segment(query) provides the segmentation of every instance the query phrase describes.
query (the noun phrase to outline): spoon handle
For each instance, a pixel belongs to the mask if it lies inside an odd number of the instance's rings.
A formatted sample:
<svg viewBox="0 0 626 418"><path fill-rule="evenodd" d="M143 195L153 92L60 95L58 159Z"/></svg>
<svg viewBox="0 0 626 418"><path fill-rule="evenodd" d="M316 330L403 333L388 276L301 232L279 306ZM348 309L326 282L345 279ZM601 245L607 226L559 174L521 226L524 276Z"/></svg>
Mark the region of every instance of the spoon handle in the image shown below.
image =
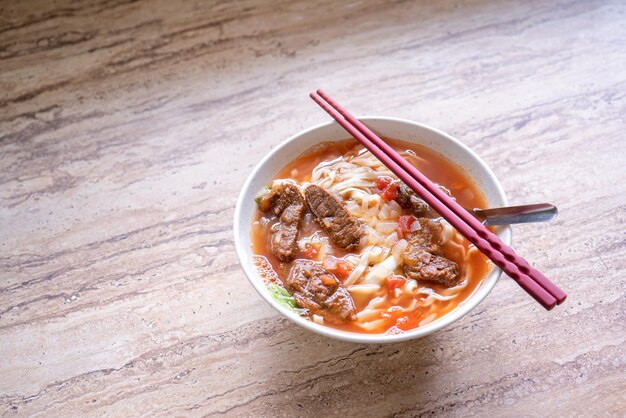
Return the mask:
<svg viewBox="0 0 626 418"><path fill-rule="evenodd" d="M545 203L536 204L485 209L475 209L471 212L486 226L513 224L540 222L546 222L554 219L558 214L557 207L551 204Z"/></svg>

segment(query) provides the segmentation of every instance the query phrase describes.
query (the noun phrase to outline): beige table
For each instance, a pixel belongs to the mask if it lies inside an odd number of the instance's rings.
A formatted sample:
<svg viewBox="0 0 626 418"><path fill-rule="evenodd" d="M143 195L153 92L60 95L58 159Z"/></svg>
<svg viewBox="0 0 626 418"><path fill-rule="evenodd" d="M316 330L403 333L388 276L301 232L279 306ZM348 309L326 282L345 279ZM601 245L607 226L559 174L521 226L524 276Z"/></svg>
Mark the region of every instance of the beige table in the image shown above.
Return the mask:
<svg viewBox="0 0 626 418"><path fill-rule="evenodd" d="M626 200L626 3L619 1L533 1L387 2L233 1L67 1L5 2L0 7L0 415L77 416L81 415L378 416L624 416L626 412L625 248ZM429 123L453 134L477 151L496 171L513 203L551 201L560 207L560 218L551 224L515 227L515 247L570 293L567 302L548 314L505 276L479 308L441 333L403 344L364 346L330 340L301 330L268 307L247 282L235 256L231 226L235 200L248 172L270 149L295 132L328 119L306 96L316 87L323 87L356 113L404 117Z"/></svg>

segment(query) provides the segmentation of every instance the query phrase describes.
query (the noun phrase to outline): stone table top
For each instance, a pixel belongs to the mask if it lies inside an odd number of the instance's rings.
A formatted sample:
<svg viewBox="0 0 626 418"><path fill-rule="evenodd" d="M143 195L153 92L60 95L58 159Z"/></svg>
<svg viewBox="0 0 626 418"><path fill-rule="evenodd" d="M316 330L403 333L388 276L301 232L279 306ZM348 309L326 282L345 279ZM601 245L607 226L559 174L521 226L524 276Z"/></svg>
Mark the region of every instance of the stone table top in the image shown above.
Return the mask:
<svg viewBox="0 0 626 418"><path fill-rule="evenodd" d="M475 1L435 2L235 0L231 1L38 0L0 3L0 390L0 413L4 416L448 416L626 416L626 188L625 183L626 151L626 4L621 1ZM271 148L298 131L329 119L306 95L321 86L355 113L401 117L421 121L451 133L473 149L495 170L513 204L549 201L560 207L559 219L549 224L514 227L514 247L568 292L567 302L548 313L504 276L489 296L465 318L424 339L391 345L361 345L332 340L305 331L280 316L257 295L245 278L234 251L232 221L237 194L250 170Z"/></svg>

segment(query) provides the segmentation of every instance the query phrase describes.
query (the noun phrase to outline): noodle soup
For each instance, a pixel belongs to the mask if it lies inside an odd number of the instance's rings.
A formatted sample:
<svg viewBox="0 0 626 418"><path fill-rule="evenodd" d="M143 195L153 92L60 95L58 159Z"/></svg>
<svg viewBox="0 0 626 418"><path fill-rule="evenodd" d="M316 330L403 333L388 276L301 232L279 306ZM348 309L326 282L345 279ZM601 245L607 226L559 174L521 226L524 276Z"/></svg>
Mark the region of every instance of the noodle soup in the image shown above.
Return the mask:
<svg viewBox="0 0 626 418"><path fill-rule="evenodd" d="M251 241L257 267L275 300L314 322L345 331L378 334L396 334L420 327L447 314L468 298L486 276L491 266L488 259L433 211L381 163L353 139L316 145L286 165L257 199L258 207L252 224ZM462 169L428 148L397 140L386 140L404 157L466 208L485 208L487 202L479 189Z"/></svg>

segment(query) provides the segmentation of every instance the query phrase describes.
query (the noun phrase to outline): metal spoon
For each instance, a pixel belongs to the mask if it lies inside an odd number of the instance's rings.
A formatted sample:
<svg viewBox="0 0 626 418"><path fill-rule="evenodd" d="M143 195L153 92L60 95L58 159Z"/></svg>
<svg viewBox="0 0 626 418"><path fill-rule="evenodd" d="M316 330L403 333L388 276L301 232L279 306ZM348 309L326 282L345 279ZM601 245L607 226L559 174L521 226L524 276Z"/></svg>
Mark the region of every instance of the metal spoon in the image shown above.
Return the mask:
<svg viewBox="0 0 626 418"><path fill-rule="evenodd" d="M485 209L477 209L469 210L480 222L486 226L526 223L541 222L546 222L554 219L558 214L557 207L551 204L544 203L536 204Z"/></svg>

